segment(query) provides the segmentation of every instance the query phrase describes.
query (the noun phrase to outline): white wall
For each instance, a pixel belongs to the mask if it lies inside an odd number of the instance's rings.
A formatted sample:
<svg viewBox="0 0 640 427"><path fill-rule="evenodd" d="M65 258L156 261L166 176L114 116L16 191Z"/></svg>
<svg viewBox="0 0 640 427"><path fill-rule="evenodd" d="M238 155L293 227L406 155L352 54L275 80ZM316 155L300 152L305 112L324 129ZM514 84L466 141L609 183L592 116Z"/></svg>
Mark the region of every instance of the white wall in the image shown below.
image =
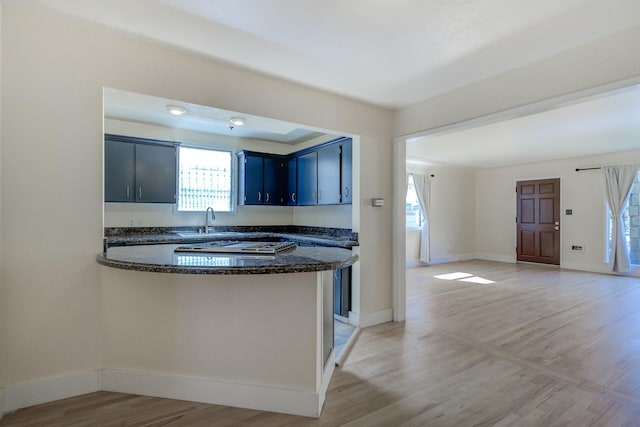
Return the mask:
<svg viewBox="0 0 640 427"><path fill-rule="evenodd" d="M370 198L380 196L391 199L391 113L387 110L297 85L204 58L124 36L104 29L14 2L3 6L2 19L2 174L2 262L0 299L3 303L3 328L0 339L4 353L2 381L9 385L103 366L101 315L108 316L99 289L114 285L111 275L102 276L94 256L101 251L102 226L103 86L274 118L346 134L359 135L361 163L368 166L357 171L361 184L359 199L355 200L360 220L353 229L361 229L360 267L362 286L359 304L362 315L391 308L391 206L375 210L367 205ZM144 292L139 300L155 298L153 287L131 288L115 287L113 299L125 301L128 293Z"/></svg>
<svg viewBox="0 0 640 427"><path fill-rule="evenodd" d="M601 170L576 172L576 168L592 166L627 164L640 162L640 151L582 157L513 166L476 170L476 251L479 258L515 262L515 227L516 205L515 182L521 180L544 178L561 178L561 267L591 271L605 271L604 259L605 217L604 187ZM571 245L584 245L584 252L574 252L570 250ZM573 213L570 217L563 212L567 209L572 209Z"/></svg>
<svg viewBox="0 0 640 427"><path fill-rule="evenodd" d="M409 163L407 167L408 172L435 174L431 181L430 240L430 251L432 263L441 263L473 258L475 247L475 169L462 167L441 165L421 166ZM419 264L419 254L420 230L407 230L406 237L406 266L415 266Z"/></svg>

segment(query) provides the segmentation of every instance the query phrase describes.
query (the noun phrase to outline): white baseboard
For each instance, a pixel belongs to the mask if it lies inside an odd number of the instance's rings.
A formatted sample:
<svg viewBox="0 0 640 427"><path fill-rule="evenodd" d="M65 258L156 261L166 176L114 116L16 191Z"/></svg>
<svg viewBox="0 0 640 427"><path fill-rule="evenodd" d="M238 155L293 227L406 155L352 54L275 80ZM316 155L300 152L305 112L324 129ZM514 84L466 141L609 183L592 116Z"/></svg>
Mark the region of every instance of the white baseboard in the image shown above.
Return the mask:
<svg viewBox="0 0 640 427"><path fill-rule="evenodd" d="M586 263L566 262L562 262L559 268L566 269L584 271L588 272L608 274L612 274L612 272L608 269L606 265L602 265Z"/></svg>
<svg viewBox="0 0 640 427"><path fill-rule="evenodd" d="M349 311L349 319L350 323L361 328L363 328L375 325L392 321L393 319L392 309L390 308L371 313L365 313L357 314Z"/></svg>
<svg viewBox="0 0 640 427"><path fill-rule="evenodd" d="M331 354L328 359L323 373L322 380L318 392L318 411L316 415L312 415L315 417L319 417L326 397L326 393L331 379L336 366L335 353L333 348Z"/></svg>
<svg viewBox="0 0 640 427"><path fill-rule="evenodd" d="M431 259L431 264L440 264L447 263L464 261L476 259L476 254L457 254L459 255L454 255L439 257L435 257Z"/></svg>
<svg viewBox="0 0 640 427"><path fill-rule="evenodd" d="M23 383L4 386L4 401L3 412L10 412L22 408L67 398L102 390L101 383L101 369L90 370L72 373L55 377Z"/></svg>
<svg viewBox="0 0 640 427"><path fill-rule="evenodd" d="M320 391L316 392L251 384L244 384L227 382L205 378L183 376L141 371L105 368L102 373L102 384L103 390L199 402L298 415L318 418L324 398L320 400Z"/></svg>
<svg viewBox="0 0 640 427"><path fill-rule="evenodd" d="M490 254L492 253L476 253L473 259L492 261L508 263L515 263L516 259L515 255Z"/></svg>
<svg viewBox="0 0 640 427"><path fill-rule="evenodd" d="M344 363L360 332L360 327L356 327L347 341L344 345L340 355L335 361L335 365L340 368Z"/></svg>

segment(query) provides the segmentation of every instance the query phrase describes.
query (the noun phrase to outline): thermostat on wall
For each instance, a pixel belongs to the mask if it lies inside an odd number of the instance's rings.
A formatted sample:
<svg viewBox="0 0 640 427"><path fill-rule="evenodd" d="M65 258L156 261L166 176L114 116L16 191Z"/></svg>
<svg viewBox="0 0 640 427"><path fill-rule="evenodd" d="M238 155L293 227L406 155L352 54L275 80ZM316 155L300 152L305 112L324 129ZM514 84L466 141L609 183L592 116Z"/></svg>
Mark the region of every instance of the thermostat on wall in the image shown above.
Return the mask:
<svg viewBox="0 0 640 427"><path fill-rule="evenodd" d="M372 206L375 207L383 207L385 203L385 202L384 198L373 198L372 201Z"/></svg>

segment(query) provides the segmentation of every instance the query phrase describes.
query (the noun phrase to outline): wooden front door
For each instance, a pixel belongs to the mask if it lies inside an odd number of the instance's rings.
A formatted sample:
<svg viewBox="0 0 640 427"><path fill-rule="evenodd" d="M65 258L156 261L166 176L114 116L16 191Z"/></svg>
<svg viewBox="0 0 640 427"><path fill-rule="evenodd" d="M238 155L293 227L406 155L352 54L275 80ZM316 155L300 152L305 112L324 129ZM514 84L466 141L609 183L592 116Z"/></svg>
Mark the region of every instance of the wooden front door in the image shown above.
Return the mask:
<svg viewBox="0 0 640 427"><path fill-rule="evenodd" d="M522 181L517 182L517 260L520 261L560 265L560 179L544 179L546 180Z"/></svg>

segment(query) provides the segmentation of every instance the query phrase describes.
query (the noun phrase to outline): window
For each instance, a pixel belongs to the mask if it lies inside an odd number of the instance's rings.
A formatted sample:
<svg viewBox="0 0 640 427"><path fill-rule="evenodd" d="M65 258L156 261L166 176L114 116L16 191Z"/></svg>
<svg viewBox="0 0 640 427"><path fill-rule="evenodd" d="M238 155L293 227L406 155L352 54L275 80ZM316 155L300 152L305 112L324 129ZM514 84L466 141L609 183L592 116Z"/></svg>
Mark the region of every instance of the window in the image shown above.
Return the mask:
<svg viewBox="0 0 640 427"><path fill-rule="evenodd" d="M414 184L413 177L412 175L409 175L408 180L408 188L406 198L406 229L421 229L424 218L419 204L417 195Z"/></svg>
<svg viewBox="0 0 640 427"><path fill-rule="evenodd" d="M630 192L630 194L624 209L623 216L623 220L625 228L626 239L625 239L630 256L630 263L636 265L640 265L640 172L635 180ZM613 235L613 218L608 208L608 230L607 248L610 248ZM607 261L609 258L609 252L607 249Z"/></svg>
<svg viewBox="0 0 640 427"><path fill-rule="evenodd" d="M213 208L215 212L233 212L232 169L232 152L224 150L204 149L180 146L179 151L178 204L178 211L204 211L209 207Z"/></svg>

